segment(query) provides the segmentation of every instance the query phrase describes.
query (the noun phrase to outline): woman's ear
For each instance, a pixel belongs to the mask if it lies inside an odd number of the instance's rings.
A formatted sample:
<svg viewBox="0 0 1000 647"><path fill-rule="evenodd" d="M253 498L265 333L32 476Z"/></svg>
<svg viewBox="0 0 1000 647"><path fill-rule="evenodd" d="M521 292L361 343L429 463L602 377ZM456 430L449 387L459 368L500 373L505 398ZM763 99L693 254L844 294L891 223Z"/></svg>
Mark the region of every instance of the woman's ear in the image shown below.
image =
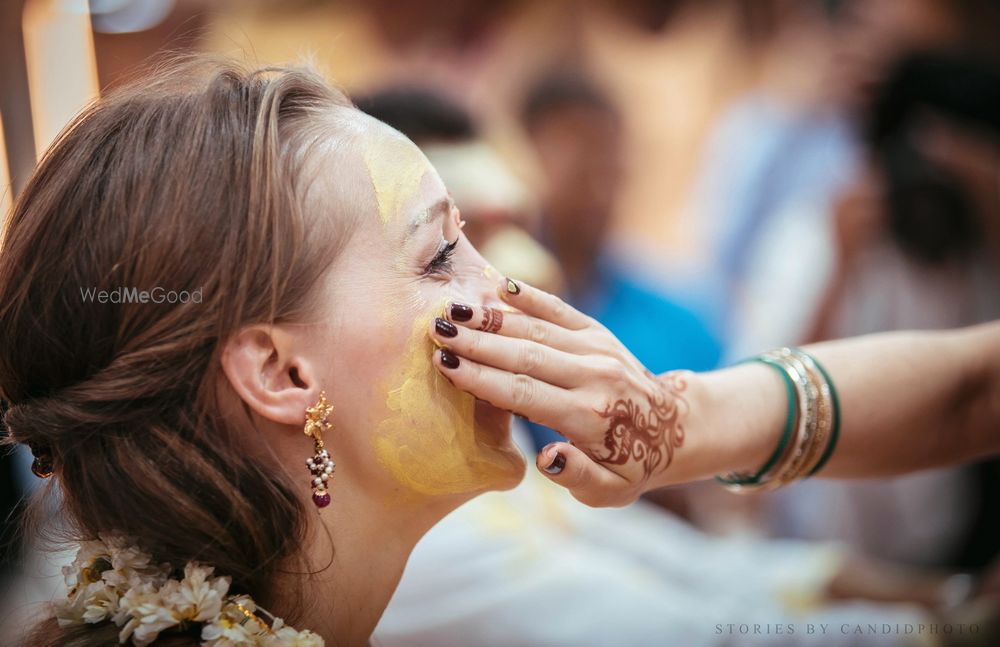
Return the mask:
<svg viewBox="0 0 1000 647"><path fill-rule="evenodd" d="M299 425L303 423L306 409L318 399L320 390L308 359L297 354L294 336L279 326L256 325L245 328L228 339L223 349L221 360L222 368L229 382L238 395L255 413L268 420L282 424Z"/></svg>

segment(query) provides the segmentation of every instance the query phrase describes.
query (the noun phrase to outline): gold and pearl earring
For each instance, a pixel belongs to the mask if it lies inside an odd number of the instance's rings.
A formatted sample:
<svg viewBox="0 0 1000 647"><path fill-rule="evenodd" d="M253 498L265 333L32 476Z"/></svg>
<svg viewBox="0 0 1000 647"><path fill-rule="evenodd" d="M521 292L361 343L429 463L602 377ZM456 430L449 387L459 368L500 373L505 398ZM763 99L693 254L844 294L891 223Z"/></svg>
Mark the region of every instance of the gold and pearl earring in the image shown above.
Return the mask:
<svg viewBox="0 0 1000 647"><path fill-rule="evenodd" d="M333 407L326 398L325 392L321 391L319 399L315 405L306 409L306 415L304 433L314 440L314 455L306 460L306 465L312 474L313 502L319 508L327 507L331 500L327 484L334 472L335 464L324 445L322 433L332 428L331 424L328 419Z"/></svg>

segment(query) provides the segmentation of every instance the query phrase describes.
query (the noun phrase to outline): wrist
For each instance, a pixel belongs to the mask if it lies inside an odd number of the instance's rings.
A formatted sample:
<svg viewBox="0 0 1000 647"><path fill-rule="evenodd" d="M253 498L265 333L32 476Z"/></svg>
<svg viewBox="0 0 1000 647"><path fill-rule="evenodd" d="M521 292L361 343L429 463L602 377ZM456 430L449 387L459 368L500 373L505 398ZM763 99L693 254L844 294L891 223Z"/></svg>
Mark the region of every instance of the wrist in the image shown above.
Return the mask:
<svg viewBox="0 0 1000 647"><path fill-rule="evenodd" d="M764 463L774 448L783 427L787 408L784 385L774 371L762 365L742 364L730 368L704 373L687 373L687 387L683 393L682 423L684 430L684 442L673 465L659 475L655 487L710 478L718 474L737 471L751 471Z"/></svg>

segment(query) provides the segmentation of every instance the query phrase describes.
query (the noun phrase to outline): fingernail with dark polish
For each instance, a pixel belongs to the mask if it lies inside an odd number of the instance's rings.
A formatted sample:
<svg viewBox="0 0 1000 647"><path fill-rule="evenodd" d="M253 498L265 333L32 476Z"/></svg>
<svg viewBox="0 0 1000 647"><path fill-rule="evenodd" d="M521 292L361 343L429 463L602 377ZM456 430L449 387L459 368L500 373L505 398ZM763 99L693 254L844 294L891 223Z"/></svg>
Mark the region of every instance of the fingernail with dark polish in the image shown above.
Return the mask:
<svg viewBox="0 0 1000 647"><path fill-rule="evenodd" d="M473 310L470 306L460 303L452 303L450 307L450 316L454 321L465 322L470 320L473 315Z"/></svg>
<svg viewBox="0 0 1000 647"><path fill-rule="evenodd" d="M509 278L506 278L506 291L510 294L515 295L520 294L521 290L519 285L516 282Z"/></svg>
<svg viewBox="0 0 1000 647"><path fill-rule="evenodd" d="M455 337L458 331L455 325L448 321L441 318L436 318L435 323L435 329L437 333L443 337L450 338Z"/></svg>
<svg viewBox="0 0 1000 647"><path fill-rule="evenodd" d="M547 473L552 474L559 474L564 469L566 462L565 456L561 453L557 452L551 463L546 467L544 468Z"/></svg>
<svg viewBox="0 0 1000 647"><path fill-rule="evenodd" d="M441 349L440 352L441 362L444 367L451 369L456 369L459 365L459 358L447 349Z"/></svg>

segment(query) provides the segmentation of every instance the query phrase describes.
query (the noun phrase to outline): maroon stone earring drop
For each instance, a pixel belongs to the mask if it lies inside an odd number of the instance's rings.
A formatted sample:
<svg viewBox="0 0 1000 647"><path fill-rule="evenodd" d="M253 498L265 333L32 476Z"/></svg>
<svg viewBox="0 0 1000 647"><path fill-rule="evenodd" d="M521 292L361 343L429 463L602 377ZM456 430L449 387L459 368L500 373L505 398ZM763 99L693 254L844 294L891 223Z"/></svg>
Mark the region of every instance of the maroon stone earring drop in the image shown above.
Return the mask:
<svg viewBox="0 0 1000 647"><path fill-rule="evenodd" d="M321 391L319 399L315 405L306 409L306 416L304 433L314 439L315 454L306 460L306 465L312 474L313 502L319 508L327 507L331 500L327 487L327 483L332 476L335 465L324 445L322 437L322 432L329 430L333 425L327 420L334 407L326 399L325 392Z"/></svg>

